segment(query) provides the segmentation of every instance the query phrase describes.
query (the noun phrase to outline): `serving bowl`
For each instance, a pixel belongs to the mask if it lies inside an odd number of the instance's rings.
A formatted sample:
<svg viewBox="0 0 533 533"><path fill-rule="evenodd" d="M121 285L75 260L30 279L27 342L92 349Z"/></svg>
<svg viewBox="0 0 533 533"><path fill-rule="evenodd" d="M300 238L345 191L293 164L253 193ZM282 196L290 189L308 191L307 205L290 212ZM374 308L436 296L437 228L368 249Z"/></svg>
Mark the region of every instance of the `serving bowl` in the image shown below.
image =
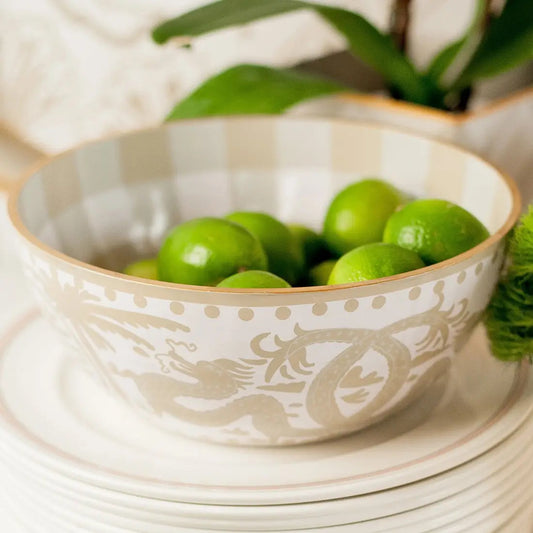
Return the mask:
<svg viewBox="0 0 533 533"><path fill-rule="evenodd" d="M316 441L343 435L373 424L414 401L436 379L448 373L454 355L479 320L496 284L504 255L504 238L520 213L520 197L512 180L478 157L456 147L384 127L341 120L276 117L231 117L184 121L86 145L52 159L24 179L10 198L9 207L24 271L47 317L64 335L72 352L82 354L101 381L138 411L163 428L195 438L230 444L285 445ZM221 216L237 209L264 210L285 221L300 222L319 229L330 198L345 185L365 176L379 176L411 195L443 198L459 204L481 219L492 235L476 247L456 257L413 272L356 284L285 289L227 289L191 286L144 280L114 272L133 259L154 254L169 227L196 216Z"/></svg>

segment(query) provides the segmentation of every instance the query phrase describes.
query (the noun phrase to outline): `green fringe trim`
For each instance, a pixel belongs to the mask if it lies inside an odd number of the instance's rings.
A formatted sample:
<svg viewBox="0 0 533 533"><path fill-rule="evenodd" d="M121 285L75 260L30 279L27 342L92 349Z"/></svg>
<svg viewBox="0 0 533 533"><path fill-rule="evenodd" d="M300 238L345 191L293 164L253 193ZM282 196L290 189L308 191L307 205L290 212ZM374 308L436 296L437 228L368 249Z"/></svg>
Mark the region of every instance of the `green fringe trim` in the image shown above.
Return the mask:
<svg viewBox="0 0 533 533"><path fill-rule="evenodd" d="M523 215L519 223L512 232L509 247L510 258L514 267L521 267L531 274L533 274L533 205L529 207L527 214Z"/></svg>
<svg viewBox="0 0 533 533"><path fill-rule="evenodd" d="M523 217L510 235L508 253L509 264L497 287L486 312L484 320L493 355L502 361L519 361L527 357L532 362L533 354L533 208L531 205L528 211Z"/></svg>

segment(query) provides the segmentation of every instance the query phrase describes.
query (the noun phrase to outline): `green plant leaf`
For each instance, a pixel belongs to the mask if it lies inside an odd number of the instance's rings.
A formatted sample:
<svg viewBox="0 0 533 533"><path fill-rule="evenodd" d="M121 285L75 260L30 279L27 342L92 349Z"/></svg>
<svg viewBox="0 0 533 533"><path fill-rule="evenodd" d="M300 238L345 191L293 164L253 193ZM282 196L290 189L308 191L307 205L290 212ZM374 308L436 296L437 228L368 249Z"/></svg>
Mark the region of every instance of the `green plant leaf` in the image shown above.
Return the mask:
<svg viewBox="0 0 533 533"><path fill-rule="evenodd" d="M435 84L441 85L443 81L445 85L451 85L451 81L457 77L474 53L482 38L487 10L487 0L477 0L475 11L471 22L464 35L459 39L451 43L442 49L434 58L427 70L426 74Z"/></svg>
<svg viewBox="0 0 533 533"><path fill-rule="evenodd" d="M378 30L363 17L353 12L339 8L296 0L219 0L218 2L205 6L163 23L152 31L155 42L162 43L173 37L185 37L196 36L216 30L249 22L274 15L301 9L310 9L316 12L346 38L351 52L379 72L385 79L404 99L423 104L427 102L429 89L427 82L416 70L412 64L395 46L391 38Z"/></svg>
<svg viewBox="0 0 533 533"><path fill-rule="evenodd" d="M484 37L476 51L452 87L456 90L467 86L477 79L494 76L512 68L523 62L530 60L533 56L533 7L530 0L507 0L499 17L493 19Z"/></svg>
<svg viewBox="0 0 533 533"><path fill-rule="evenodd" d="M243 24L264 18L296 10L302 8L301 2L293 0L221 0L196 9L162 23L153 30L152 35L155 42L162 44L174 37L190 37L204 34L227 27Z"/></svg>
<svg viewBox="0 0 533 533"><path fill-rule="evenodd" d="M335 93L348 91L348 89L340 84L291 69L278 69L256 65L237 65L207 80L189 95L175 106L168 116L167 120L205 116L243 114L277 114L304 100Z"/></svg>
<svg viewBox="0 0 533 533"><path fill-rule="evenodd" d="M437 84L440 80L441 76L453 61L464 44L465 40L465 37L462 38L451 43L443 48L432 60L426 71L426 76Z"/></svg>
<svg viewBox="0 0 533 533"><path fill-rule="evenodd" d="M337 8L310 4L306 4L314 9L346 38L351 52L372 67L384 77L387 82L397 90L401 97L412 102L426 104L429 97L430 88L419 72L415 69L413 65L395 46L390 36L383 34L365 19L356 13Z"/></svg>

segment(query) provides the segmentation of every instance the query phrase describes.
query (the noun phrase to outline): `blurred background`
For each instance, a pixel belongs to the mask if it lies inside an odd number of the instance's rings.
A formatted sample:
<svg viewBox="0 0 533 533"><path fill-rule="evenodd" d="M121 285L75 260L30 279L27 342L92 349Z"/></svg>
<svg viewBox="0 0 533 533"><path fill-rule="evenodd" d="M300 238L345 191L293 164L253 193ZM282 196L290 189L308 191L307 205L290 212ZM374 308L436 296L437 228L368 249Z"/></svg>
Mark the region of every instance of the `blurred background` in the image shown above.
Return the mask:
<svg viewBox="0 0 533 533"><path fill-rule="evenodd" d="M17 0L0 0L0 176L13 175L23 164L36 158L40 153L53 154L90 139L158 124L175 104L208 77L234 64L249 62L275 66L303 65L307 69L320 71L341 80L357 90L373 93L381 91L380 76L343 51L347 48L344 39L314 13L299 11L198 37L190 49L172 41L160 47L151 38L151 29L160 22L207 3L202 0ZM476 0L412 0L410 4L410 22L406 45L407 53L418 68L424 68L437 51L466 32L476 8ZM473 110L512 91L531 84L533 72L530 64L526 64L478 85L472 103ZM391 0L324 0L320 3L342 7L360 13L384 32L388 32L392 23L391 11L398 3ZM501 2L492 2L492 8L496 10Z"/></svg>
<svg viewBox="0 0 533 533"><path fill-rule="evenodd" d="M204 79L225 67L242 62L253 62L275 65L294 65L318 57L334 54L346 48L343 39L316 15L309 12L295 12L234 29L227 29L196 39L192 49L180 48L172 42L164 46L155 45L150 36L151 29L159 22L206 3L199 0L22 0L0 0L0 121L4 128L36 149L49 153L57 152L89 139L112 133L153 125L161 121L175 102L189 92ZM409 54L417 66L423 66L445 44L457 38L468 27L476 0L414 0L411 6L411 22L407 46ZM326 0L322 2L360 12L383 31L387 31L391 18L392 0ZM371 90L376 80L344 67L351 84ZM320 68L336 68L342 75L343 63L338 59L320 64ZM492 80L490 92L498 91Z"/></svg>

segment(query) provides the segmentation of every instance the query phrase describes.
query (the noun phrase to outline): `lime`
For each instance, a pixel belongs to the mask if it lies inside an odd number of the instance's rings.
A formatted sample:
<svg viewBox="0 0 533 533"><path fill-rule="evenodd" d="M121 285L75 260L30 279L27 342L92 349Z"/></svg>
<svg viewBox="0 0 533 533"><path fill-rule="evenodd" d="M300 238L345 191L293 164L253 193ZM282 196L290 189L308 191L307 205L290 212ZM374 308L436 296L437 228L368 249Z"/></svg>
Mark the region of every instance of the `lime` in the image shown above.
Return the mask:
<svg viewBox="0 0 533 533"><path fill-rule="evenodd" d="M467 211L459 206L448 201L437 199L421 199L406 205L391 216L386 225L383 240L389 243L393 243L416 252L428 265L448 259L464 252L477 245L489 236L489 232L480 221Z"/></svg>
<svg viewBox="0 0 533 533"><path fill-rule="evenodd" d="M330 255L325 242L321 236L306 226L299 224L288 224L287 226L301 247L305 263L307 269L327 259Z"/></svg>
<svg viewBox="0 0 533 533"><path fill-rule="evenodd" d="M128 265L124 268L123 273L132 276L154 280L158 280L157 258L151 258L142 260L132 263Z"/></svg>
<svg viewBox="0 0 533 533"><path fill-rule="evenodd" d="M391 185L379 179L366 179L350 185L337 194L329 206L324 222L323 235L328 246L333 253L341 255L358 246L369 243L381 241L384 228L389 217L403 200L401 193Z"/></svg>
<svg viewBox="0 0 533 533"><path fill-rule="evenodd" d="M266 270L268 265L267 257L260 243L251 233L241 226L225 219L207 217L191 220L175 227L167 237L160 250L157 261L160 280L195 285L206 285L213 286L229 276L241 271L253 269Z"/></svg>
<svg viewBox="0 0 533 533"><path fill-rule="evenodd" d="M253 234L260 242L268 257L269 271L286 280L292 285L298 280L302 273L304 260L302 251L296 239L290 231L287 226L268 214L257 212L241 212L230 213L226 218L231 221L241 225Z"/></svg>
<svg viewBox="0 0 533 533"><path fill-rule="evenodd" d="M257 270L250 270L235 274L225 279L218 284L217 287L234 288L290 288L291 286L284 280L278 276L269 272Z"/></svg>
<svg viewBox="0 0 533 533"><path fill-rule="evenodd" d="M310 284L316 286L327 285L329 277L337 261L338 260L332 259L334 260L327 260L322 262L310 269L308 276Z"/></svg>
<svg viewBox="0 0 533 533"><path fill-rule="evenodd" d="M383 243L371 243L352 250L344 255L338 260L331 273L328 281L328 285L358 282L386 277L424 267L424 263L416 253L393 244Z"/></svg>

